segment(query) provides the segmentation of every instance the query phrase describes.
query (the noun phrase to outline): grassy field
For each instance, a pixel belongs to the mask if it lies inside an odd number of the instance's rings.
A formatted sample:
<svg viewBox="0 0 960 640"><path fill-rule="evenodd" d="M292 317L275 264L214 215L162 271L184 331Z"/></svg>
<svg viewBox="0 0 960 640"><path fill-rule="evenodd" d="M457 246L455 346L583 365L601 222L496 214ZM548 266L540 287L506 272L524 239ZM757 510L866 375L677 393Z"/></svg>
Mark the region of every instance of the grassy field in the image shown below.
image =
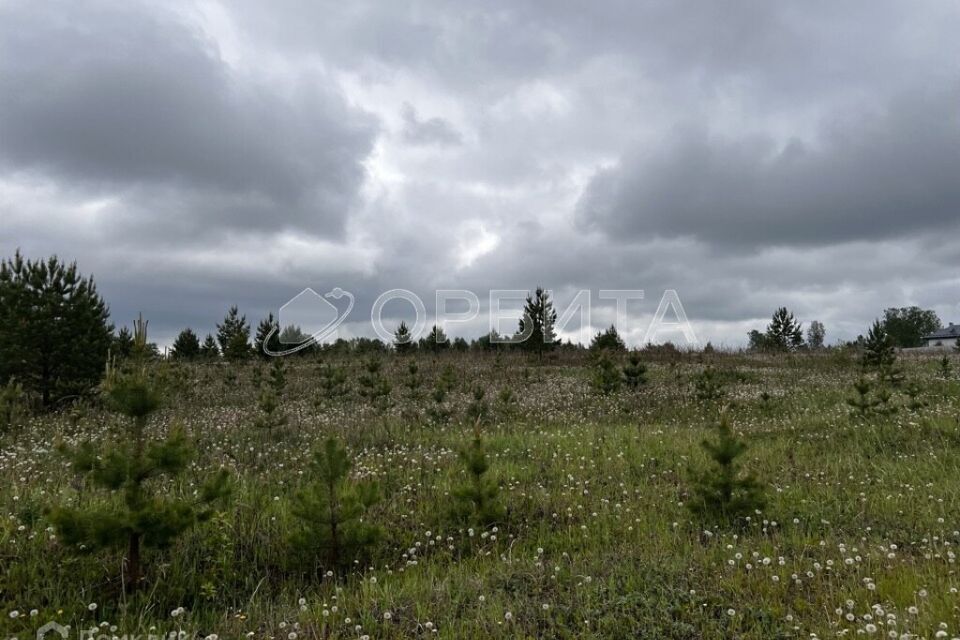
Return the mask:
<svg viewBox="0 0 960 640"><path fill-rule="evenodd" d="M121 552L75 555L61 545L44 513L51 505L110 500L72 472L55 444L113 438L124 419L91 403L35 418L0 438L0 637L30 638L50 619L109 637L135 634L275 638L803 638L872 635L895 638L960 638L960 584L955 561L960 528L960 382L939 377L934 358L910 357L903 363L908 380L919 383L925 408L866 419L852 418L847 405L858 370L852 354L832 350L818 355L765 356L682 354L645 356L649 381L639 390L603 395L593 391L588 357L564 353L539 362L510 355L418 355L420 386L409 388L408 357L386 356L383 374L393 385L388 401L375 409L356 393L362 358L333 361L347 372L346 393L335 397L325 391L322 362L311 357L289 361L281 405L288 424L270 429L258 427L257 379L268 377L270 365L168 365L164 373L171 391L149 428L157 434L180 422L197 446L197 460L163 493L190 496L205 474L224 466L233 479L233 494L222 512L186 533L170 550L145 553L145 587L125 595L120 582ZM367 515L386 533L364 563L336 579L292 551L290 497L310 475L310 451L330 434L342 438L354 460L353 477L377 479L384 497ZM699 521L687 510L692 474L709 465L700 441L710 436L718 405L726 403L733 428L750 444L742 465L761 479L768 505L744 526ZM507 513L496 526L476 527L452 515L452 491L467 480L458 452L471 440L475 421L467 416L476 386L484 389L490 421L481 427ZM708 365L722 381L722 401L698 403L692 381ZM455 388L441 406L450 419L438 419L431 389L446 366Z"/></svg>

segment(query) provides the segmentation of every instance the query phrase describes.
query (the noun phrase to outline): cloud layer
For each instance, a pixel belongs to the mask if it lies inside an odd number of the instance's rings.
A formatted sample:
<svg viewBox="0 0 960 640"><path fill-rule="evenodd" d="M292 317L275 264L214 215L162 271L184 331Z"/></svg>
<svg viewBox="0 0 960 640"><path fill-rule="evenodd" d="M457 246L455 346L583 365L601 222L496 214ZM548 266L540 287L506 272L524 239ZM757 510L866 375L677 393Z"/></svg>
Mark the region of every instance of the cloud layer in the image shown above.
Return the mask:
<svg viewBox="0 0 960 640"><path fill-rule="evenodd" d="M13 0L0 6L0 252L57 253L95 274L120 324L143 310L163 342L186 324L207 332L233 302L256 320L304 288L344 287L359 297L351 331L369 333L362 319L379 292L394 287L412 288L431 304L435 288L495 289L548 285L562 304L578 289L644 288L647 293L626 333L638 340L664 288L676 288L701 339L735 345L780 304L827 324L828 340L853 337L886 306L916 304L936 308L945 321L960 321L956 236L960 221L960 8L948 1L678 3L661 0L550 3L507 0L478 4L421 0L412 3L192 2L31 3ZM608 323L612 309L604 309L596 324ZM461 332L482 333L481 322Z"/></svg>

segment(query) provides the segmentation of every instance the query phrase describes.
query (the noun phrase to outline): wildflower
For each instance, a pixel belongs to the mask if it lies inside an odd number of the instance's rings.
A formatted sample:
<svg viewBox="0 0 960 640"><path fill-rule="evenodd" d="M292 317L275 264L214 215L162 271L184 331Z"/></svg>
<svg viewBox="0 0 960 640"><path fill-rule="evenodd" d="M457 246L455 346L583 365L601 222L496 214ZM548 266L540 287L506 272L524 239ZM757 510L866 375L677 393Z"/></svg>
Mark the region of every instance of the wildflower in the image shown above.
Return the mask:
<svg viewBox="0 0 960 640"><path fill-rule="evenodd" d="M513 616L512 612L508 611L507 611L504 616L504 619L507 621L511 621L513 617Z"/></svg>

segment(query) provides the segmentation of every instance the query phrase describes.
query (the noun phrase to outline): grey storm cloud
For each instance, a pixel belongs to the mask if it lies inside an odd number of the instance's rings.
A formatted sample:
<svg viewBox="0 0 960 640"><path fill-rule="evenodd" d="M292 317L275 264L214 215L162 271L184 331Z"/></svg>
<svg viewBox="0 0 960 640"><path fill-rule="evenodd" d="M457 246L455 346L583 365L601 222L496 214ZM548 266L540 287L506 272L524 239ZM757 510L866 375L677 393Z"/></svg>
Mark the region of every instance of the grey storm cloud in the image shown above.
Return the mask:
<svg viewBox="0 0 960 640"><path fill-rule="evenodd" d="M91 192L121 191L190 223L201 217L214 228L287 226L339 233L364 177L363 161L371 150L376 127L372 119L349 108L337 91L318 85L298 87L288 95L232 69L221 59L215 43L177 16L133 3L11 3L0 6L0 147L0 164L8 169L45 171L63 181L84 183Z"/></svg>
<svg viewBox="0 0 960 640"><path fill-rule="evenodd" d="M882 238L940 228L954 228L960 223L960 142L960 84L950 88L898 96L877 113L851 113L823 124L813 145L796 139L780 144L768 136L748 135L732 139L712 135L700 128L679 128L658 147L634 150L615 167L597 172L578 205L579 221L587 227L602 229L613 238L671 236L689 236L716 242L738 244L827 244L859 239Z"/></svg>
<svg viewBox="0 0 960 640"><path fill-rule="evenodd" d="M436 117L421 119L412 105L405 103L402 110L402 116L404 124L403 135L405 141L413 145L428 145L455 146L461 144L462 136L451 124L442 118Z"/></svg>
<svg viewBox="0 0 960 640"><path fill-rule="evenodd" d="M320 292L339 285L358 297L349 330L361 334L373 300L386 288L409 288L431 303L435 288L491 289L548 286L562 305L579 289L643 288L638 314L651 315L664 288L676 289L703 340L737 345L779 305L827 324L828 340L853 337L886 306L917 304L936 309L944 321L960 321L957 233L960 214L960 7L948 0L678 2L670 0L535 1L531 0L375 2L111 1L37 3L0 0L0 255L20 247L31 257L57 253L95 276L119 325L143 312L162 343L186 325L206 334L234 303L255 322L309 285ZM387 310L392 321L409 311L397 304ZM622 329L639 340L640 325Z"/></svg>

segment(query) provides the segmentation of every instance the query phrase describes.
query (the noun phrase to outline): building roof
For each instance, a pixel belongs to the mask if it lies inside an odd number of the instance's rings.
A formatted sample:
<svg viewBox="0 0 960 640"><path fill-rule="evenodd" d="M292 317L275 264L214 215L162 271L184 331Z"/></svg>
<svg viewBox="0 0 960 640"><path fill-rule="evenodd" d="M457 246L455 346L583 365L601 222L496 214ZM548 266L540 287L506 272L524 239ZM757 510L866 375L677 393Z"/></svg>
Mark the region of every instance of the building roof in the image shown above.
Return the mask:
<svg viewBox="0 0 960 640"><path fill-rule="evenodd" d="M960 338L960 325L950 323L950 325L927 335L922 338L925 340Z"/></svg>

